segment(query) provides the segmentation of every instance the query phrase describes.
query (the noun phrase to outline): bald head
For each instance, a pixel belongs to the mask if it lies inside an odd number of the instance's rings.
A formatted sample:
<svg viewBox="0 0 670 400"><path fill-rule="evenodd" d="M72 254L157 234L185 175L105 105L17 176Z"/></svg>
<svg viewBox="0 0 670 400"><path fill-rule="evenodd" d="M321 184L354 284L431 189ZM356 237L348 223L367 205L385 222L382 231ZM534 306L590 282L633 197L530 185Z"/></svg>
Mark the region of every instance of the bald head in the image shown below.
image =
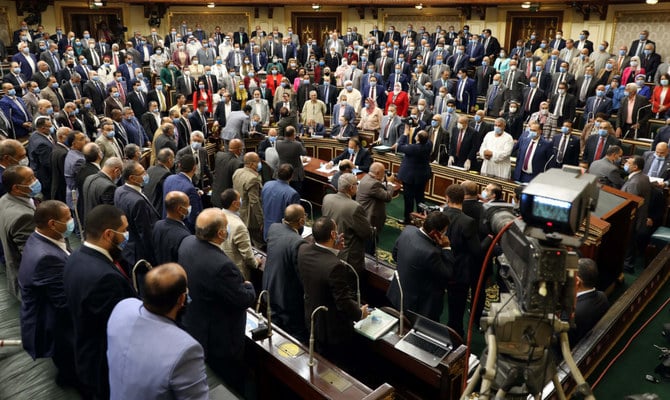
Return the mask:
<svg viewBox="0 0 670 400"><path fill-rule="evenodd" d="M168 263L152 268L145 276L143 290L143 299L145 308L149 311L156 314L165 316L172 319L176 319L177 313L185 306L187 291L187 276L185 271L179 264L173 263Z"/></svg>
<svg viewBox="0 0 670 400"><path fill-rule="evenodd" d="M372 163L369 169L369 174L374 178L378 180L382 180L384 176L385 172L385 167L382 163L378 162L373 162L375 163Z"/></svg>
<svg viewBox="0 0 670 400"><path fill-rule="evenodd" d="M465 199L477 198L478 192L478 187L476 183L472 181L463 181L461 184L465 192Z"/></svg>
<svg viewBox="0 0 670 400"><path fill-rule="evenodd" d="M257 163L261 160L257 153L253 152L249 152L244 155L244 165L252 169L256 170Z"/></svg>
<svg viewBox="0 0 670 400"><path fill-rule="evenodd" d="M243 146L244 148L243 142L239 139L232 139L230 142L228 147L230 152L234 153L239 156L242 152Z"/></svg>
<svg viewBox="0 0 670 400"><path fill-rule="evenodd" d="M195 234L198 239L215 243L220 245L227 237L226 231L227 225L227 219L223 211L217 208L209 208L202 211L198 216L196 220L196 230Z"/></svg>
<svg viewBox="0 0 670 400"><path fill-rule="evenodd" d="M166 213L168 218L180 221L184 219L189 214L189 210L190 202L189 197L184 193L180 191L171 191L166 195L165 200L165 205Z"/></svg>
<svg viewBox="0 0 670 400"><path fill-rule="evenodd" d="M668 143L666 142L660 142L656 145L655 152L656 156L663 158L667 157L668 153Z"/></svg>
<svg viewBox="0 0 670 400"><path fill-rule="evenodd" d="M305 210L301 205L297 204L290 204L285 210L284 222L297 229L304 225L305 214Z"/></svg>

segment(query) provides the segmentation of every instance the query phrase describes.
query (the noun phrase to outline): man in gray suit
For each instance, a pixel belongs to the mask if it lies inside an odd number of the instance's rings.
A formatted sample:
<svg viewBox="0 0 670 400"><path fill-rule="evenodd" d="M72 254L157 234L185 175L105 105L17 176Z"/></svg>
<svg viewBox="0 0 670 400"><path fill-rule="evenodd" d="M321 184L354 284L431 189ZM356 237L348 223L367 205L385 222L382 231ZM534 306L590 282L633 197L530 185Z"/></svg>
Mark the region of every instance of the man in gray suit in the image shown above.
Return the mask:
<svg viewBox="0 0 670 400"><path fill-rule="evenodd" d="M620 169L618 166L623 153L622 148L616 145L612 145L607 150L604 158L594 161L590 166L588 172L599 177L598 178L600 183L617 188L621 188L624 182Z"/></svg>
<svg viewBox="0 0 670 400"><path fill-rule="evenodd" d="M221 130L221 137L224 141L225 148L228 148L229 142L233 139L242 139L248 135L250 119L250 115L252 108L251 106L247 104L242 111L232 111L227 118L226 126Z"/></svg>
<svg viewBox="0 0 670 400"><path fill-rule="evenodd" d="M373 233L373 229L363 207L352 198L357 194L358 183L355 175L347 173L341 175L338 181L338 193L326 195L323 200L322 212L323 216L329 217L335 220L340 232L344 234L344 248L340 253L340 258L346 261L354 267L360 275L364 269L365 245L371 238Z"/></svg>
<svg viewBox="0 0 670 400"><path fill-rule="evenodd" d="M374 255L376 250L376 245L379 241L380 234L385 224L386 216L386 204L392 200L394 188L393 184L394 180L393 176L389 176L387 182L384 165L379 162L374 162L370 167L368 173L361 180L357 191L356 200L364 209L370 223L375 229L375 240L369 240L366 246L366 252Z"/></svg>
<svg viewBox="0 0 670 400"><path fill-rule="evenodd" d="M633 231L624 262L624 271L633 273L636 265L636 258L638 254L643 254L646 247L647 238L645 227L653 225L653 221L649 217L649 204L651 200L651 193L652 187L648 176L643 173L645 166L645 159L641 156L637 155L628 159L624 167L629 173L628 178L620 190L643 198L644 202L639 208L636 216L636 220Z"/></svg>
<svg viewBox="0 0 670 400"><path fill-rule="evenodd" d="M0 220L0 238L3 247L9 292L20 301L20 289L18 283L18 271L24 246L35 227L33 217L35 210L35 205L32 199L41 192L41 185L31 168L24 166L11 166L2 173L2 181L7 193L0 198L0 207L3 216Z"/></svg>
<svg viewBox="0 0 670 400"><path fill-rule="evenodd" d="M379 143L386 146L393 146L397 141L401 134L400 129L402 125L401 122L401 118L397 114L397 107L392 103L388 108L387 115L382 118L380 128L381 126L378 142Z"/></svg>
<svg viewBox="0 0 670 400"><path fill-rule="evenodd" d="M491 85L489 86L486 94L485 109L486 114L493 117L498 117L502 115L502 111L504 111L504 106L507 87L502 82L501 74L495 74Z"/></svg>
<svg viewBox="0 0 670 400"><path fill-rule="evenodd" d="M82 223L84 223L86 214L95 207L102 204L114 205L114 194L116 187L115 182L122 176L123 163L121 159L117 157L108 158L99 172L86 178L82 186L81 201L83 201L83 208Z"/></svg>

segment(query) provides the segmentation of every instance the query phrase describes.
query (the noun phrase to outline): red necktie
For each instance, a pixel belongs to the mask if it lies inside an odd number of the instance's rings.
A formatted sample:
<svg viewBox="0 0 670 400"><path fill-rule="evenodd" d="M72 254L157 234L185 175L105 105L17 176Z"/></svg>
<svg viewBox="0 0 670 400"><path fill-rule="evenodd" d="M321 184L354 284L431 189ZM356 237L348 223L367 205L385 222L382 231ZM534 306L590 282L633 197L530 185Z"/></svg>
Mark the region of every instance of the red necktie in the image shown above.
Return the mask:
<svg viewBox="0 0 670 400"><path fill-rule="evenodd" d="M600 159L603 148L604 147L605 139L604 137L601 137L598 144L595 155L594 156L594 161Z"/></svg>
<svg viewBox="0 0 670 400"><path fill-rule="evenodd" d="M534 147L535 141L531 141L524 160L523 166L523 170L528 170L528 168L530 160L531 155Z"/></svg>
<svg viewBox="0 0 670 400"><path fill-rule="evenodd" d="M462 142L463 136L463 132L462 130L459 134L458 141L457 140L456 156L459 157L460 157L460 150Z"/></svg>

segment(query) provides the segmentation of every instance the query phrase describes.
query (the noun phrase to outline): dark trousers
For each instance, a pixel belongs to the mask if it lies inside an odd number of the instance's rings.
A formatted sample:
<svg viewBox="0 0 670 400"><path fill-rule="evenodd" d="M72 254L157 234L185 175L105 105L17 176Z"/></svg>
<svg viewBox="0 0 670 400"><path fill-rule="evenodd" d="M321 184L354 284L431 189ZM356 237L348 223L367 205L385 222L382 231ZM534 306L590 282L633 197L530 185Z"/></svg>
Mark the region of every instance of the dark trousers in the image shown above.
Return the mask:
<svg viewBox="0 0 670 400"><path fill-rule="evenodd" d="M410 213L414 211L415 207L415 202L417 206L424 201L424 194L426 182L425 181L420 183L415 183L403 182L404 213L404 221L409 224L410 220Z"/></svg>
<svg viewBox="0 0 670 400"><path fill-rule="evenodd" d="M464 334L464 326L463 321L466 305L469 286L467 283L454 283L447 286L448 306L448 317L449 317L447 325L456 331L462 338Z"/></svg>
<svg viewBox="0 0 670 400"><path fill-rule="evenodd" d="M213 357L210 355L206 358L207 363L214 372L218 375L228 388L241 395L245 393L245 378L246 368L243 356L243 352L238 356L232 357Z"/></svg>

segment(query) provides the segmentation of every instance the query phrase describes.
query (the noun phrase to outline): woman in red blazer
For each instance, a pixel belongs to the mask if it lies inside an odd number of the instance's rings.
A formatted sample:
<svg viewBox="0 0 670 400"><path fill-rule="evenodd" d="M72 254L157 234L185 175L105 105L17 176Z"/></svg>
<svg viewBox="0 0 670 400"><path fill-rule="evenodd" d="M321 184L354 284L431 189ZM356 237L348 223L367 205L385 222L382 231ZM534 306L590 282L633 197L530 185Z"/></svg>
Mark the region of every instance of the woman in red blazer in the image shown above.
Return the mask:
<svg viewBox="0 0 670 400"><path fill-rule="evenodd" d="M192 110L197 110L197 105L200 100L206 101L207 105L207 112L211 114L213 111L212 94L210 90L206 90L205 87L204 82L200 81L198 84L198 90L194 91L192 95L193 97L193 106Z"/></svg>
<svg viewBox="0 0 670 400"><path fill-rule="evenodd" d="M384 111L384 114L387 114L388 108L391 104L395 104L397 109L397 115L401 117L406 117L408 112L409 104L409 100L407 92L402 91L401 87L401 83L397 82L394 86L394 91L388 94L386 103Z"/></svg>
<svg viewBox="0 0 670 400"><path fill-rule="evenodd" d="M277 68L273 67L270 71L266 78L267 88L271 89L272 96L274 96L276 88L280 86L282 81L283 75L279 72Z"/></svg>
<svg viewBox="0 0 670 400"><path fill-rule="evenodd" d="M664 119L664 117L670 107L670 75L667 73L662 73L659 80L660 85L655 86L651 99L652 103L652 111L657 119L659 118Z"/></svg>
<svg viewBox="0 0 670 400"><path fill-rule="evenodd" d="M645 69L640 66L640 59L637 55L630 58L630 66L625 68L622 73L621 86L625 86L625 84L630 83L635 83L635 77L640 74L646 74Z"/></svg>

